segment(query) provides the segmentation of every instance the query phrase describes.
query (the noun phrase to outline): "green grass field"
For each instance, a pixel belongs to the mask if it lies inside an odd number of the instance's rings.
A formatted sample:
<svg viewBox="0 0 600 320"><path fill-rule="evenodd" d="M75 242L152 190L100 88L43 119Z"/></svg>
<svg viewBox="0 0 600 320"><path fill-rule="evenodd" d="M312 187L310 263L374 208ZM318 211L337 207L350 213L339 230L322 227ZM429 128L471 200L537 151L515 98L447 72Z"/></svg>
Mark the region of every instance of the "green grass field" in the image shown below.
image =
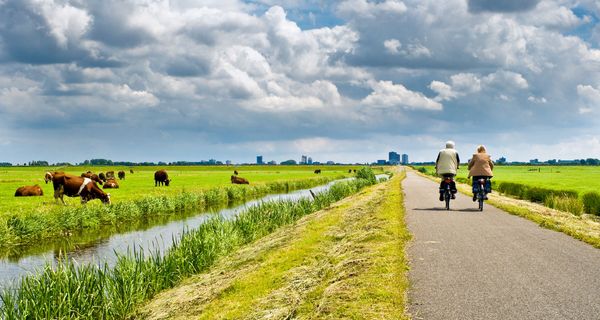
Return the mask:
<svg viewBox="0 0 600 320"><path fill-rule="evenodd" d="M559 190L570 190L577 191L580 195L586 192L600 192L600 167L588 166L496 166L493 171L494 175L493 181L500 182L509 182L550 189ZM467 166L462 166L459 170L458 177L466 178L468 174ZM434 166L425 166L428 172L435 172Z"/></svg>
<svg viewBox="0 0 600 320"><path fill-rule="evenodd" d="M111 195L111 202L116 203L128 200L134 200L143 196L150 196L175 195L183 191L190 192L204 191L216 187L230 185L230 178L234 170L238 170L240 176L248 179L252 185L281 181L295 181L319 177L337 177L348 174L348 169L358 167L342 166L246 166L239 167L227 166L178 166L176 167L165 167L172 181L170 186L154 187L154 172L164 167L133 167L134 174L129 173L129 167L75 167L59 168L29 167L0 168L0 216L34 209L39 210L41 206L50 208L56 205L54 201L52 183L45 184L43 177L45 172L57 170L72 174L78 175L89 170L95 173L122 170L126 172L126 179L119 181L120 189L106 189ZM44 196L40 197L13 197L16 190L20 186L38 184L43 188ZM79 205L79 199L65 197L65 201L71 205ZM321 168L323 172L319 175L314 174L315 168Z"/></svg>

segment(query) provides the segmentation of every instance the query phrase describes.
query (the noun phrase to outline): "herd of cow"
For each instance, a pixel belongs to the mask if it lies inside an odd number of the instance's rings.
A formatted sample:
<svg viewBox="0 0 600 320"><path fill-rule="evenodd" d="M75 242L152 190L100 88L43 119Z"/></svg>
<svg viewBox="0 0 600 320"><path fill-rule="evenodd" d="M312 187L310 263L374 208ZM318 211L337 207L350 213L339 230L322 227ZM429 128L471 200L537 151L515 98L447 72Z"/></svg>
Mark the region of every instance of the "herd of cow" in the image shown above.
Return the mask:
<svg viewBox="0 0 600 320"><path fill-rule="evenodd" d="M68 174L60 171L54 172L46 172L44 178L46 183L53 182L54 196L56 202L59 198L65 205L64 195L71 197L80 197L82 205L93 199L98 199L106 204L110 204L110 193L106 193L97 185L103 185L103 189L114 189L119 188L119 184L116 179L114 171L110 171L96 174L90 171L83 173L79 176ZM43 189L38 185L32 186L24 186L17 189L15 193L15 197L26 196L43 196ZM162 169L155 172L154 175L155 187L164 185L168 187L171 181L166 170ZM234 174L230 179L232 184L249 184L248 180L238 176L238 171L234 169ZM126 175L125 171L118 171L117 176L119 180L124 180ZM314 174L321 174L321 169L315 169ZM352 169L349 169L348 173L352 173ZM135 173L131 168L130 173Z"/></svg>
<svg viewBox="0 0 600 320"><path fill-rule="evenodd" d="M102 172L97 174L90 171L83 173L79 176L68 174L60 171L54 172L46 172L44 178L46 184L53 182L54 197L57 202L59 198L65 205L64 195L71 197L80 197L82 205L93 199L98 199L106 204L110 204L110 193L106 193L97 185L102 185L104 189L114 189L119 188L119 184L116 179L114 171ZM28 196L43 196L43 190L39 185L19 187L15 193L15 197ZM169 186L171 181L166 170L162 169L155 172L154 177L155 186ZM231 184L249 184L249 180L237 176L238 172L234 171L235 175L231 175ZM124 180L126 175L125 171L120 171L116 174L119 180ZM129 173L134 174L133 169Z"/></svg>

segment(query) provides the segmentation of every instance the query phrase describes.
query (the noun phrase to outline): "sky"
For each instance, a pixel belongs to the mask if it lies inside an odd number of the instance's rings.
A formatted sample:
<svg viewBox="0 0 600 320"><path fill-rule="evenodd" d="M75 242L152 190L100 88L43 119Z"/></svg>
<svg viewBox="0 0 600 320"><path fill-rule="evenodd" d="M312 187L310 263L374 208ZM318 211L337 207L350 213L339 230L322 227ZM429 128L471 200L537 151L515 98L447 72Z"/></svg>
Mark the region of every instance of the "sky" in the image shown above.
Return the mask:
<svg viewBox="0 0 600 320"><path fill-rule="evenodd" d="M479 144L485 144L494 159L504 156L509 160L600 158L600 2L593 0L381 0L307 1L291 0L0 0L0 162L20 163L35 160L54 162L80 162L86 159L101 158L123 161L195 161L212 159L253 163L259 154L267 161L299 160L303 153L317 161L364 162L386 159L389 151L409 154L410 161L433 161L447 139L455 141L460 154L467 160Z"/></svg>

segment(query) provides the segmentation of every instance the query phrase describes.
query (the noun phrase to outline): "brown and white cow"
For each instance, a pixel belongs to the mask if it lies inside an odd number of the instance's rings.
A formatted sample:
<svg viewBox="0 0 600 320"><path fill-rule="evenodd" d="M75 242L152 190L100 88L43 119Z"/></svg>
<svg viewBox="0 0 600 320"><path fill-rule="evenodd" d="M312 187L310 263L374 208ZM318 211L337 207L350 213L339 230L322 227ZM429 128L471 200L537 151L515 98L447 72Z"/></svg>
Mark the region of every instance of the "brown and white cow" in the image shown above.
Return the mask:
<svg viewBox="0 0 600 320"><path fill-rule="evenodd" d="M96 174L90 171L81 174L81 177L86 178L86 177L89 178L94 181L102 185L103 183L102 179Z"/></svg>
<svg viewBox="0 0 600 320"><path fill-rule="evenodd" d="M63 196L66 195L70 197L81 197L81 203L84 204L93 199L100 199L105 204L110 204L110 194L106 193L96 185L96 183L89 178L85 177L80 177L68 174L55 174L53 177L54 193L54 197L57 202L60 197L63 204L65 204Z"/></svg>
<svg viewBox="0 0 600 320"><path fill-rule="evenodd" d="M163 170L156 171L154 175L155 185L155 187L158 186L162 185L164 183L165 186L169 186L169 185L171 181L168 177L168 175L166 170L162 169Z"/></svg>
<svg viewBox="0 0 600 320"><path fill-rule="evenodd" d="M46 172L44 178L46 184L48 184L48 182L53 181L53 177L57 174L64 174L64 172L60 171L56 171L52 172Z"/></svg>
<svg viewBox="0 0 600 320"><path fill-rule="evenodd" d="M125 178L125 171L120 171L119 170L118 175L119 180L124 180Z"/></svg>
<svg viewBox="0 0 600 320"><path fill-rule="evenodd" d="M33 186L26 186L20 187L16 190L15 195L15 197L28 196L43 196L43 192L42 188L38 185L37 184Z"/></svg>
<svg viewBox="0 0 600 320"><path fill-rule="evenodd" d="M249 181L247 179L233 175L231 177L231 183L234 184L249 184Z"/></svg>
<svg viewBox="0 0 600 320"><path fill-rule="evenodd" d="M110 179L106 181L103 187L103 189L110 189L110 188L114 189L118 189L119 187L119 185L116 180L112 179Z"/></svg>
<svg viewBox="0 0 600 320"><path fill-rule="evenodd" d="M106 177L106 179L115 179L114 171L107 171L105 175Z"/></svg>

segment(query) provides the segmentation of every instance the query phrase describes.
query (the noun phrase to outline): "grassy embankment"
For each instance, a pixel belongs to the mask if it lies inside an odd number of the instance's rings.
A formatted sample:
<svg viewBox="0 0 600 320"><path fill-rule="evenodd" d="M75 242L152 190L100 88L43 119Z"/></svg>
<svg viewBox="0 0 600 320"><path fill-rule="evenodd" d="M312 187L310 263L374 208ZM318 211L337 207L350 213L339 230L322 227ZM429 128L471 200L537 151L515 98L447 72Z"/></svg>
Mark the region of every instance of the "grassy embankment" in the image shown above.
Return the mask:
<svg viewBox="0 0 600 320"><path fill-rule="evenodd" d="M284 225L288 225L309 214L327 207L333 203L360 190L372 182L364 179L358 179L353 181L338 183L328 191L320 194L315 201L305 200L265 203L242 213L232 220L225 220L219 217L213 218L198 228L183 235L165 256L161 256L157 253L149 257L145 257L138 251L121 257L114 268L98 268L94 266L79 266L72 262L66 261L55 268L47 267L42 274L25 277L17 289L3 292L1 297L4 304L0 310L0 315L5 319L28 318L89 318L120 319L129 316L139 304L149 299L162 290L172 287L188 276L204 271L211 266L215 261L245 244L251 243Z"/></svg>
<svg viewBox="0 0 600 320"><path fill-rule="evenodd" d="M498 194L503 192L500 186L504 183L516 184L518 175L513 172L522 172L521 181L531 181L529 174L534 176L537 171L528 171L528 167L512 167L508 169L499 167L494 170L496 183L493 194L489 194L488 203L512 214L523 217L536 223L545 228L561 232L594 246L600 249L600 220L596 214L574 213L572 208L583 207L581 197L574 198L554 195L550 192L544 192L545 188L552 188L552 181L546 181L542 188L527 184L522 184L522 190L532 190L530 195L546 196L545 201L532 202L531 198L521 193L526 200L515 198L514 194L507 194L513 197L508 197L504 194ZM563 201L577 201L580 203L561 209L560 205L554 209L548 206L548 199L568 199ZM464 184L466 177L458 181L464 182L457 184L459 191L471 197L472 191L470 184ZM568 168L573 170L565 170L561 167L556 167L564 170L559 173L576 171L583 172L589 172L593 177L595 168ZM574 178L563 177L562 185L570 186L565 182L572 181L570 187L580 183ZM513 180L506 183L502 174L508 171L514 173L507 176ZM434 178L430 175L425 175L430 178L439 181L438 177ZM560 193L559 189L553 188L554 192ZM579 178L584 179L576 174Z"/></svg>
<svg viewBox="0 0 600 320"><path fill-rule="evenodd" d="M60 236L82 230L98 230L101 226L114 225L127 221L135 221L151 217L221 206L231 202L242 201L270 193L285 192L292 190L316 186L341 177L347 176L349 167L338 166L322 167L322 175L313 174L314 166L258 166L236 167L241 176L248 178L251 182L250 186L235 186L230 184L229 178L235 168L223 166L219 167L169 167L168 171L173 184L169 187L154 187L153 174L157 168L149 167L133 168L136 173L130 174L128 168L112 167L82 167L60 168L66 172L76 174L90 170L96 172L126 169L127 175L125 180L120 181L121 189L110 189L113 205L104 207L98 200L81 207L77 198L69 199L69 206L65 207L54 202L52 184L43 184L43 172L58 168L0 168L0 196L4 199L0 203L0 247L8 247L52 237ZM14 197L14 191L18 186L36 184L40 184L44 189L44 197Z"/></svg>
<svg viewBox="0 0 600 320"><path fill-rule="evenodd" d="M319 318L342 319L407 319L405 312L407 281L407 265L404 254L405 243L410 239L404 220L403 195L400 184L405 173L400 173L388 182L371 187L327 209L306 217L296 223L245 247L233 255L221 260L207 272L186 280L176 288L163 292L137 312L140 318L203 319L314 319Z"/></svg>

